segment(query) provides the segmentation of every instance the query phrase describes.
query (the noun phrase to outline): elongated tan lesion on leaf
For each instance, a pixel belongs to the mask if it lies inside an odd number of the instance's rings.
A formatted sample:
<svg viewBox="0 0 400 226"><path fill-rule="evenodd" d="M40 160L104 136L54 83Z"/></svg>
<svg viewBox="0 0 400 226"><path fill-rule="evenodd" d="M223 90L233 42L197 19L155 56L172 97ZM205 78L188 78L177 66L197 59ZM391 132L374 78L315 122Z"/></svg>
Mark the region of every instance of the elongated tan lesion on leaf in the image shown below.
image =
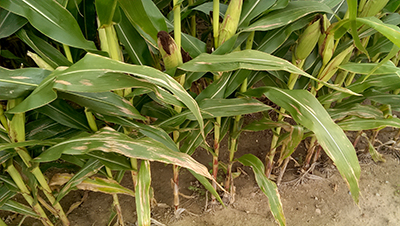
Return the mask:
<svg viewBox="0 0 400 226"><path fill-rule="evenodd" d="M61 80L56 80L55 83L57 83L65 85L71 85L71 83L67 81Z"/></svg>

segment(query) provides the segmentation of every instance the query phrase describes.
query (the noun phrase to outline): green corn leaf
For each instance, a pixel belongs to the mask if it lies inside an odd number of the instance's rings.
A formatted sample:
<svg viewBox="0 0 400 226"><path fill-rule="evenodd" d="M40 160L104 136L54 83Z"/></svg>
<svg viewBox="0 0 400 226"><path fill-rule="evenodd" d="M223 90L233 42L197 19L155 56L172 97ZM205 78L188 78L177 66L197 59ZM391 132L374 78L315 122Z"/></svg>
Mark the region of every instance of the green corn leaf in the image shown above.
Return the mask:
<svg viewBox="0 0 400 226"><path fill-rule="evenodd" d="M278 143L279 144L285 144L285 149L281 152L279 161L283 161L284 159L288 157L292 154L303 139L304 133L304 128L301 126L295 125L289 133L286 133L279 138Z"/></svg>
<svg viewBox="0 0 400 226"><path fill-rule="evenodd" d="M332 13L332 10L326 5L322 3L313 1L293 1L288 4L285 8L272 12L262 17L242 30L242 32L259 31L265 31L275 29L289 24L295 21L312 13L319 12Z"/></svg>
<svg viewBox="0 0 400 226"><path fill-rule="evenodd" d="M31 146L35 146L39 145L40 146L51 146L60 142L59 138L54 140L48 140L44 141L36 140L24 141L12 143L4 143L6 144L1 143L0 146L0 151L2 151L8 149L22 147Z"/></svg>
<svg viewBox="0 0 400 226"><path fill-rule="evenodd" d="M130 118L142 120L146 120L146 118L140 115L140 113L134 108L130 102L116 94L112 92L90 93L66 92L59 92L59 97L65 99L72 101L75 103L85 107L90 110L97 113L106 115L127 117Z"/></svg>
<svg viewBox="0 0 400 226"><path fill-rule="evenodd" d="M103 167L103 165L99 160L95 159L89 159L83 167L74 175L73 176L69 174L55 174L49 183L50 186L59 185L64 185L57 195L56 200L58 202L66 195L76 186L82 182L85 179L93 175L99 170Z"/></svg>
<svg viewBox="0 0 400 226"><path fill-rule="evenodd" d="M80 112L76 110L72 107L65 101L58 99L57 100L36 110L36 111L41 113L47 116L57 122L63 125L80 130L87 131L91 131L91 130L88 124L85 116L83 112Z"/></svg>
<svg viewBox="0 0 400 226"><path fill-rule="evenodd" d="M35 218L40 219L40 216L35 212L30 207L12 200L8 200L4 205L0 207L0 210L12 212L23 215L27 215L27 216Z"/></svg>
<svg viewBox="0 0 400 226"><path fill-rule="evenodd" d="M216 198L221 204L221 205L225 207L225 205L222 200L218 193L213 187L211 183L203 176L200 175L196 173L191 170L189 170L192 175Z"/></svg>
<svg viewBox="0 0 400 226"><path fill-rule="evenodd" d="M305 90L285 90L271 87L265 94L270 100L287 110L296 122L313 131L319 143L328 155L334 162L342 176L347 182L353 198L356 203L358 203L359 195L359 186L360 168L354 148L344 133L342 129L331 120L329 115L323 107L314 96Z"/></svg>
<svg viewBox="0 0 400 226"><path fill-rule="evenodd" d="M362 137L366 138L368 142L368 146L369 152L371 156L374 161L374 162L378 163L376 162L386 162L385 158L377 151L373 145L370 140L365 133L361 133Z"/></svg>
<svg viewBox="0 0 400 226"><path fill-rule="evenodd" d="M23 97L26 96L40 84L51 72L43 69L35 68L27 68L11 70L1 67L0 68L0 88L1 90L0 95L0 99L3 100L15 99L19 97Z"/></svg>
<svg viewBox="0 0 400 226"><path fill-rule="evenodd" d="M349 20L351 32L352 38L353 36L354 43L359 50L367 55L368 59L369 57L368 52L362 44L357 32L357 25L356 21L357 17L357 0L347 0L349 16Z"/></svg>
<svg viewBox="0 0 400 226"><path fill-rule="evenodd" d="M353 104L345 106L346 107L336 108L331 108L326 110L334 121L339 120L341 120L348 116L356 116L362 118L383 118L383 114L381 110L374 106L368 105L362 105L358 103Z"/></svg>
<svg viewBox="0 0 400 226"><path fill-rule="evenodd" d="M17 194L17 192L10 190L9 187L3 184L1 185L0 186L0 207L2 207L6 202Z"/></svg>
<svg viewBox="0 0 400 226"><path fill-rule="evenodd" d="M117 0L96 0L95 3L97 15L98 18L100 23L99 22L99 27L108 26L112 25L114 15L117 5Z"/></svg>
<svg viewBox="0 0 400 226"><path fill-rule="evenodd" d="M154 68L136 65L132 65L117 61L111 60L111 59L88 53L84 58L69 68L65 70L63 74L57 77L55 88L67 91L87 92L86 90L91 87L95 88L99 88L103 89L96 92L106 91L104 89L110 90L128 88L139 86L146 88L149 87L148 83L143 82L136 79L131 76L123 73L132 74L164 88L170 91L193 112L202 129L203 127L203 121L197 103L186 91L180 84L168 75ZM92 84L97 84L100 82L104 85L96 86ZM71 88L72 84L76 85L76 87Z"/></svg>
<svg viewBox="0 0 400 226"><path fill-rule="evenodd" d="M241 28L245 28L249 25L250 21L261 14L265 11L267 10L276 3L276 1L264 0L257 0L255 1L244 1L243 4L241 16L238 27Z"/></svg>
<svg viewBox="0 0 400 226"><path fill-rule="evenodd" d="M132 170L131 164L129 159L127 157L119 155L115 153L109 153L98 151L94 151L89 153L85 154L91 158L99 160L101 163L112 170Z"/></svg>
<svg viewBox="0 0 400 226"><path fill-rule="evenodd" d="M141 65L146 65L151 66L154 64L153 59L148 46L144 38L138 33L134 27L130 22L123 12L121 12L121 19L120 23L116 24L115 28L120 41L123 45L128 53L130 58L134 64Z"/></svg>
<svg viewBox="0 0 400 226"><path fill-rule="evenodd" d="M46 1L24 0L25 1L0 0L0 5L9 11L26 18L34 27L47 36L64 44L78 48L97 51L97 50L93 42L88 41L84 38L77 22L67 9L55 1Z"/></svg>
<svg viewBox="0 0 400 226"><path fill-rule="evenodd" d="M257 47L257 50L268 53L272 53L276 51L280 46L282 46L292 33L297 30L301 29L307 25L312 19L315 15L309 15L311 16L306 16L286 26L281 27L268 32L266 34L263 39L259 44Z"/></svg>
<svg viewBox="0 0 400 226"><path fill-rule="evenodd" d="M13 13L2 8L0 8L0 39L3 38L11 36L13 34L21 28L27 23L26 19Z"/></svg>
<svg viewBox="0 0 400 226"><path fill-rule="evenodd" d="M202 54L198 57L180 66L179 68L185 71L205 72L209 71L212 72L231 71L240 69L255 70L261 70L265 71L270 70L283 70L288 72L302 75L313 80L321 83L330 88L354 95L358 95L350 90L327 83L317 79L285 60L281 58L273 56L269 54L254 50L246 50L242 51L239 51L224 55L218 55Z"/></svg>
<svg viewBox="0 0 400 226"><path fill-rule="evenodd" d="M181 144L180 150L181 152L189 154L191 156L195 151L197 147L204 143L204 138L202 137L199 129L193 129L195 130L191 130L186 138ZM210 122L212 121L208 121L205 124L205 126L204 130L206 135L210 133L213 128L213 123ZM196 123L195 128L199 125Z"/></svg>
<svg viewBox="0 0 400 226"><path fill-rule="evenodd" d="M353 73L362 74L369 74L372 70L378 66L378 64L376 63L358 63L351 62L338 66L342 69ZM393 62L389 61L388 61L375 70L372 74L375 75L396 74L400 75L400 69L393 64Z"/></svg>
<svg viewBox="0 0 400 226"><path fill-rule="evenodd" d="M272 213L274 217L278 222L280 226L286 225L286 221L283 213L282 202L281 204L279 193L276 184L271 181L265 176L264 167L263 163L255 156L251 154L245 154L237 160L241 163L246 166L251 166L253 169L255 175L256 181L258 185L263 192L268 198L269 206Z"/></svg>
<svg viewBox="0 0 400 226"><path fill-rule="evenodd" d="M193 58L194 58L201 54L206 52L206 43L190 35L183 33L182 34L182 48L189 53L189 55Z"/></svg>
<svg viewBox="0 0 400 226"><path fill-rule="evenodd" d="M109 127L105 127L93 135L87 136L89 135L84 134L75 138L58 144L53 146L34 159L34 161L43 162L52 161L59 158L63 154L76 155L85 154L95 150L99 150L105 152L113 152L121 154L131 158L135 158L161 162L169 164L173 164L190 169L201 175L211 179L212 177L208 172L207 168L202 165L186 154L172 151L162 144L150 138L134 139L124 134L117 132Z"/></svg>
<svg viewBox="0 0 400 226"><path fill-rule="evenodd" d="M397 26L383 23L383 22L375 17L369 17L365 18L356 18L356 21L364 24L367 25L376 30L386 37L391 41L397 46L400 47L400 38L399 40L400 32L400 28Z"/></svg>
<svg viewBox="0 0 400 226"><path fill-rule="evenodd" d="M119 3L125 14L129 20L132 24L136 24L147 34L151 37L150 42L155 44L157 39L157 33L160 31L167 31L167 27L165 22L164 17L157 7L152 1L134 0L118 0Z"/></svg>
<svg viewBox="0 0 400 226"><path fill-rule="evenodd" d="M145 160L143 161L142 161L140 169L138 175L138 180L137 185L135 191L136 210L137 215L138 225L150 225L151 223L151 212L150 201L151 179L150 162Z"/></svg>
<svg viewBox="0 0 400 226"><path fill-rule="evenodd" d="M400 128L400 119L396 118L371 119L361 118L354 116L349 118L348 118L341 121L337 123L343 130L350 131L355 131L366 130L382 128L387 127L391 127Z"/></svg>
<svg viewBox="0 0 400 226"><path fill-rule="evenodd" d="M59 51L54 47L44 40L35 35L31 32L24 29L21 29L16 33L19 38L35 51L36 55L37 54L47 63L53 68L57 68L59 66L70 66L71 64L65 56Z"/></svg>
<svg viewBox="0 0 400 226"><path fill-rule="evenodd" d="M50 118L44 117L43 118L37 119L34 121L30 122L25 126L26 136L26 140L43 140L54 137L57 137L57 135L61 134L71 129L71 128L58 123Z"/></svg>
<svg viewBox="0 0 400 226"><path fill-rule="evenodd" d="M5 163L10 159L17 155L17 153L13 150L5 150L0 152L0 164L4 164Z"/></svg>

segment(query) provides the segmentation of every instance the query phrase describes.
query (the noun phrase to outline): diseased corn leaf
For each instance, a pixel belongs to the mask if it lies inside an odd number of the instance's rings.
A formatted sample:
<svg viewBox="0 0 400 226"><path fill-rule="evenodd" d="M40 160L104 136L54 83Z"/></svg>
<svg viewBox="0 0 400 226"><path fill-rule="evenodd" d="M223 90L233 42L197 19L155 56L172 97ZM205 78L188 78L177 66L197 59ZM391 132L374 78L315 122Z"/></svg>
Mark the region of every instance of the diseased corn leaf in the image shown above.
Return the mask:
<svg viewBox="0 0 400 226"><path fill-rule="evenodd" d="M6 202L17 194L17 192L10 190L6 185L2 184L1 186L0 184L0 207L4 205Z"/></svg>
<svg viewBox="0 0 400 226"><path fill-rule="evenodd" d="M99 27L108 26L112 25L114 13L115 13L117 6L117 0L96 0L95 3L96 8L97 16L99 20Z"/></svg>
<svg viewBox="0 0 400 226"><path fill-rule="evenodd" d="M157 7L152 1L134 0L118 0L119 3L125 14L129 20L132 24L136 24L146 33L152 38L151 42L156 44L157 36L158 31L167 31L167 27L165 22L164 17Z"/></svg>
<svg viewBox="0 0 400 226"><path fill-rule="evenodd" d="M124 134L117 132L111 128L105 127L98 132L92 135L88 135L84 134L75 138L58 144L53 146L33 160L37 162L43 162L52 161L59 158L63 154L76 155L85 154L97 150L105 152L112 152L121 154L131 158L135 158L161 162L169 164L173 164L190 169L208 178L212 178L205 167L186 154L178 152L172 151L161 143L149 138L134 139Z"/></svg>
<svg viewBox="0 0 400 226"><path fill-rule="evenodd" d="M211 194L212 195L221 203L221 205L225 207L225 205L222 200L220 196L217 191L216 191L212 185L205 177L198 174L191 170L189 170L192 175L208 190Z"/></svg>
<svg viewBox="0 0 400 226"><path fill-rule="evenodd" d="M51 103L35 110L47 116L57 122L63 125L80 130L87 131L91 131L86 119L84 113L77 110L70 106L67 102L63 100L57 99Z"/></svg>
<svg viewBox="0 0 400 226"><path fill-rule="evenodd" d="M400 47L400 28L397 26L383 23L382 21L375 17L368 17L364 18L356 18L356 21L367 25L376 30L386 37L391 41L397 46Z"/></svg>
<svg viewBox="0 0 400 226"><path fill-rule="evenodd" d="M0 68L0 88L1 90L0 95L0 99L3 100L15 99L19 97L22 97L26 96L40 84L51 72L43 69L35 68L27 68L11 70L1 67Z"/></svg>
<svg viewBox="0 0 400 226"><path fill-rule="evenodd" d="M253 121L247 125L242 128L242 131L261 131L269 129L274 129L272 128L280 127L286 130L287 131L291 131L293 126L288 123L283 121L279 122L272 120L268 118L265 117L261 119Z"/></svg>
<svg viewBox="0 0 400 226"><path fill-rule="evenodd" d="M199 102L205 99L213 99L217 98L221 99L225 97L224 96L227 86L228 82L229 82L232 75L232 71L228 73L222 73L222 76L216 81L215 81L209 85L196 97L196 101Z"/></svg>
<svg viewBox="0 0 400 226"><path fill-rule="evenodd" d="M326 5L320 2L294 1L289 3L285 8L272 12L262 17L242 30L243 32L256 31L265 31L270 30L284 26L289 24L299 19L312 13L319 12L332 13L332 10Z"/></svg>
<svg viewBox="0 0 400 226"><path fill-rule="evenodd" d="M100 118L108 122L116 123L117 124L126 127L133 128L133 129L138 131L144 135L164 144L167 147L173 151L175 151L179 152L179 149L178 149L176 144L167 133L163 130L155 126L138 123L132 120L120 117L115 117L99 115Z"/></svg>
<svg viewBox="0 0 400 226"><path fill-rule="evenodd" d="M103 167L103 165L99 160L95 159L89 159L81 169L74 175L69 174L67 173L55 174L52 178L49 183L50 186L57 186L64 185L57 195L56 200L58 202L66 195L76 186L82 182L85 179L95 174L99 170Z"/></svg>
<svg viewBox="0 0 400 226"><path fill-rule="evenodd" d="M23 113L34 109L39 108L53 101L57 98L57 93L53 90L54 80L57 74L58 74L62 71L57 70L43 80L35 89L32 93L19 104L13 108L7 111L6 113L10 114L14 114Z"/></svg>
<svg viewBox="0 0 400 226"><path fill-rule="evenodd" d="M0 181L3 182L3 183L10 191L19 192L20 190L16 184L10 176L1 175L0 177Z"/></svg>
<svg viewBox="0 0 400 226"><path fill-rule="evenodd" d="M34 27L44 34L53 39L67 45L79 48L96 51L97 50L93 42L88 41L84 38L77 22L68 10L55 1L46 1L24 0L25 1L0 0L0 5L9 11L26 18Z"/></svg>
<svg viewBox="0 0 400 226"><path fill-rule="evenodd" d="M85 107L91 111L106 115L127 117L130 118L142 120L146 120L146 118L140 115L140 113L134 108L130 102L116 94L112 92L90 93L66 92L59 92L59 98L66 99L72 101L75 103Z"/></svg>
<svg viewBox="0 0 400 226"><path fill-rule="evenodd" d="M63 54L50 44L44 40L35 35L31 32L24 29L21 29L16 33L19 38L35 51L36 55L37 54L47 63L53 68L57 68L59 66L69 66L72 64Z"/></svg>
<svg viewBox="0 0 400 226"><path fill-rule="evenodd" d="M351 62L338 66L342 69L353 73L362 74L368 74L379 64L375 63L358 63ZM400 69L395 66L392 61L389 61L384 64L375 70L372 74L374 75L395 74L399 75L400 77Z"/></svg>
<svg viewBox="0 0 400 226"><path fill-rule="evenodd" d="M387 127L391 127L400 128L400 119L396 118L388 118L374 119L360 118L355 116L351 116L353 117L347 118L337 123L343 130L350 131L355 131L366 130L382 128Z"/></svg>
<svg viewBox="0 0 400 226"><path fill-rule="evenodd" d="M200 125L203 129L203 121L197 103L186 91L180 84L168 75L154 68L144 66L132 65L117 61L111 59L88 53L83 59L64 71L64 73L57 78L55 88L68 91L86 92L87 88L91 87L111 90L141 86L145 88L149 87L149 83L140 81L133 77L123 73L130 73L166 89L173 93L183 103L192 111ZM78 89L71 90L70 86L73 84L79 84L81 83L85 83ZM94 84L101 81L104 85L100 86L91 86ZM85 75L84 79L81 78Z"/></svg>
<svg viewBox="0 0 400 226"><path fill-rule="evenodd" d="M358 203L359 197L359 188L360 166L353 146L344 133L342 129L331 120L329 115L324 108L312 94L305 90L287 90L271 87L265 94L270 100L287 110L296 122L313 131L319 143L327 154L333 161L337 167L340 173L347 183L351 192L351 194L355 202Z"/></svg>
<svg viewBox="0 0 400 226"><path fill-rule="evenodd" d="M238 28L245 28L249 25L250 21L261 14L265 11L267 10L276 3L276 0L257 0L253 1L244 1L243 4L242 11L240 15L240 19L239 21Z"/></svg>
<svg viewBox="0 0 400 226"><path fill-rule="evenodd" d="M133 63L139 65L146 65L151 66L154 64L153 59L148 46L144 38L140 36L140 35L132 25L128 19L121 10L121 19L120 23L116 24L115 28L120 41L125 48L129 55Z"/></svg>
<svg viewBox="0 0 400 226"><path fill-rule="evenodd" d="M181 69L185 71L206 72L212 72L231 71L240 69L268 71L281 70L301 75L321 83L330 88L354 95L358 95L350 90L327 83L317 79L283 59L269 54L254 50L244 50L230 53L225 55L203 54L179 67Z"/></svg>
<svg viewBox="0 0 400 226"><path fill-rule="evenodd" d="M356 104L349 105L345 107L337 108L331 108L327 109L327 111L332 119L332 120L336 121L337 120L341 120L346 117L349 116L356 116L362 118L383 118L383 114L381 110L374 106L368 105L362 105L358 103L354 103Z"/></svg>
<svg viewBox="0 0 400 226"><path fill-rule="evenodd" d="M264 167L263 163L255 156L251 154L246 154L236 160L246 166L251 166L253 169L255 175L256 181L258 185L263 192L268 198L269 207L274 217L281 226L286 225L286 221L284 215L281 201L280 200L280 196L276 184L271 181L265 176Z"/></svg>
<svg viewBox="0 0 400 226"><path fill-rule="evenodd" d="M36 213L30 207L12 200L8 200L4 205L0 207L0 210L7 211L8 211L19 214L24 215L35 218L40 219L40 216Z"/></svg>
<svg viewBox="0 0 400 226"><path fill-rule="evenodd" d="M13 13L2 8L0 8L0 39L11 36L13 34L21 28L27 23L26 19Z"/></svg>
<svg viewBox="0 0 400 226"><path fill-rule="evenodd" d="M391 109L396 110L396 111L400 110L400 95L393 94L389 94L383 91L376 90L372 89L368 90L369 91L364 92L364 96L368 98L369 100L383 104L390 105Z"/></svg>
<svg viewBox="0 0 400 226"><path fill-rule="evenodd" d="M138 225L150 225L151 223L151 212L150 201L151 179L150 162L146 160L143 160L138 174L138 179L135 191L136 211L137 215Z"/></svg>

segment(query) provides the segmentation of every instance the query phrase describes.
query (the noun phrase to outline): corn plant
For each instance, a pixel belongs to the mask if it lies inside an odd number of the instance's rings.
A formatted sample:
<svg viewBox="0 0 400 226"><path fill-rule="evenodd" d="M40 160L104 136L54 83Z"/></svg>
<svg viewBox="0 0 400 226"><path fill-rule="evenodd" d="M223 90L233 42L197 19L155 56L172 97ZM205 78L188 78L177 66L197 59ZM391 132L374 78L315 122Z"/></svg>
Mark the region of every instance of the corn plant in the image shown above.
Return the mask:
<svg viewBox="0 0 400 226"><path fill-rule="evenodd" d="M150 225L151 176L150 161L157 161L173 165L173 190L175 215L184 210L179 203L179 172L181 167L188 169L213 195L212 204L219 202L223 205L233 203L235 195L233 165L237 162L253 168L257 184L266 195L273 215L280 225L285 225L285 219L276 184L269 179L274 167L282 167L277 182L279 184L292 154L300 142L310 142L302 169L311 170L322 150L331 158L348 185L354 201L358 204L360 168L353 145L343 131L358 131L359 137L365 137L364 130L374 130L368 150L376 161L384 161L373 147L378 131L387 126L400 128L400 121L392 116L392 110L398 110L399 79L398 74L400 35L398 12L400 1L351 0L301 1L271 0L247 1L160 1L140 0L22 1L0 0L0 31L2 64L0 68L0 156L2 167L0 209L17 212L38 219L45 225L54 225L43 209L47 210L65 225L69 225L69 220L59 201L75 188L107 193L113 196L113 206L109 221L124 225L119 201L125 194L136 198L138 225ZM235 156L241 131L259 131L273 129L272 143L264 162L252 155ZM200 145L212 155L212 172L191 157ZM61 168L74 168L70 174L56 174L48 183L42 172L57 163ZM219 159L220 141L229 133L229 160L225 164ZM262 111L265 117L242 127L243 115ZM127 170L131 174L134 190L123 187L119 183ZM217 180L219 165L226 166L226 179L222 186ZM265 96L278 107L268 106L255 98ZM20 193L29 206L10 200ZM211 146L204 139L212 132L215 141ZM50 186L62 186L58 192L51 191ZM294 119L295 125L284 121L288 117ZM225 204L217 190L224 192ZM371 99L372 105L362 104ZM199 22L207 28L200 30ZM268 117L272 111L277 117Z"/></svg>

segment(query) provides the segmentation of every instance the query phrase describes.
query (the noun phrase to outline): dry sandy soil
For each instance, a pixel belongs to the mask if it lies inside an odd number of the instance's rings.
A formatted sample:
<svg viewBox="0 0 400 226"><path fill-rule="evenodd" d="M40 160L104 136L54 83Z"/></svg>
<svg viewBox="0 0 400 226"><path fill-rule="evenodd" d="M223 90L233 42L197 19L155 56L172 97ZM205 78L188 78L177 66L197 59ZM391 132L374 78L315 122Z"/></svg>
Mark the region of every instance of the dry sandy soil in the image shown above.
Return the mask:
<svg viewBox="0 0 400 226"><path fill-rule="evenodd" d="M306 225L317 226L322 225L345 226L354 225L371 226L400 225L400 168L399 159L389 151L382 147L386 163L374 163L368 155L360 155L362 172L360 181L361 197L358 207L353 201L346 184L332 164L326 156L322 156L313 173L313 178L304 180L297 185L290 181L299 177L298 168L290 163L279 189L287 222L287 225L301 226ZM190 225L197 226L209 225L228 226L262 226L277 225L274 220L269 210L267 198L256 185L251 168L236 164L235 167L242 171L241 175L235 179L236 193L236 202L225 209L220 206L214 206L212 210L206 207L206 192L186 170L182 169L180 176L180 187L182 193L195 198L181 198L181 208L186 209L178 219L174 216L172 206L173 202L171 185L172 166L158 163L152 163L153 186L157 203L152 212L152 218L159 222L153 225L184 226ZM112 197L105 194L90 192L86 200L68 215L73 226L106 226L110 213ZM263 159L269 147L271 133L267 131L253 133L244 133L241 137L237 157L247 153L251 153ZM124 220L127 226L135 225L136 219L134 198L120 195L120 200L123 210ZM74 191L62 200L61 204L67 209L74 203L82 199L86 192L80 191ZM212 157L203 150L195 152L194 158L208 166L211 161ZM388 128L381 132L378 138L383 142L390 140L398 132ZM21 216L13 215L3 212L0 216L9 221L9 225L16 225ZM227 145L225 140L222 144L222 159L227 158ZM28 218L22 225L42 225ZM123 181L124 186L130 187L130 176L126 175ZM364 140L358 145L357 150L362 150L366 144ZM293 156L297 158L305 154L300 152Z"/></svg>

